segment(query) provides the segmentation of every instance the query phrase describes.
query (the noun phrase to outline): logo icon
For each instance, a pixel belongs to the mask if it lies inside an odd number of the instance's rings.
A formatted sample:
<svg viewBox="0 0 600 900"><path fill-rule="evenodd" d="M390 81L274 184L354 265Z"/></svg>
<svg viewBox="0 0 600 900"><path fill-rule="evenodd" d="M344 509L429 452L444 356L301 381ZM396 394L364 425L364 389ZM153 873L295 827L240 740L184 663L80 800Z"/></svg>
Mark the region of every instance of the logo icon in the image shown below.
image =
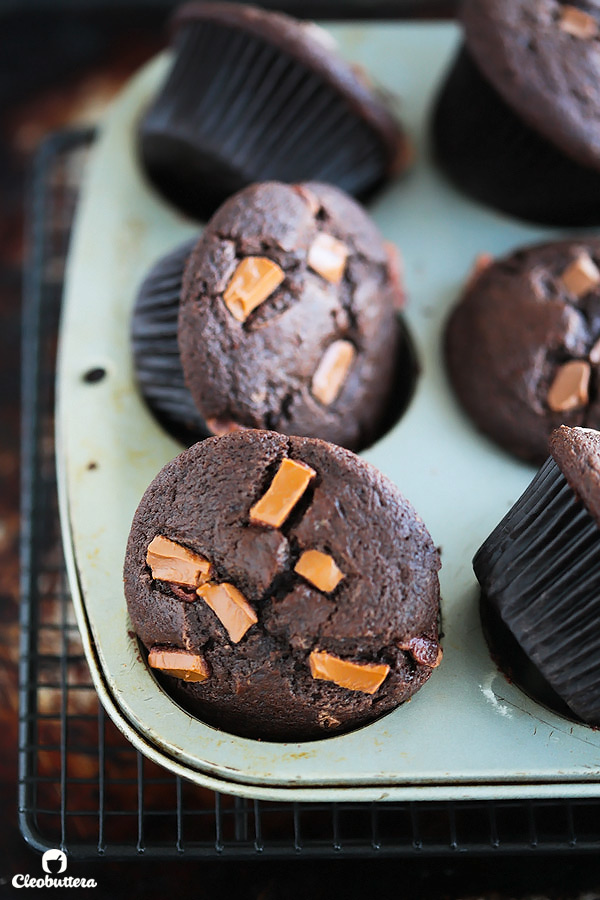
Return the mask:
<svg viewBox="0 0 600 900"><path fill-rule="evenodd" d="M55 875L63 873L67 867L67 858L65 853L58 849L50 849L45 852L42 857L42 867L44 871L49 874Z"/></svg>

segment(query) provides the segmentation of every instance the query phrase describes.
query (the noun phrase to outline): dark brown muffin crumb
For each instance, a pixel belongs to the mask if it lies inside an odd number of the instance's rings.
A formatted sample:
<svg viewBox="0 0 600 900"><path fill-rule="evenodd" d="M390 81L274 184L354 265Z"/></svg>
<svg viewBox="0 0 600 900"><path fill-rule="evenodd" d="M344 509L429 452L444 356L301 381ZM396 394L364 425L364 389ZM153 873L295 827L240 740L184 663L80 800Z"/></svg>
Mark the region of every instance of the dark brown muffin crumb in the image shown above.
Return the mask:
<svg viewBox="0 0 600 900"><path fill-rule="evenodd" d="M125 590L131 619L138 636L159 661L167 689L187 710L212 724L245 736L279 740L301 740L342 732L377 718L414 694L439 662L439 556L421 520L395 487L374 468L347 451L324 442L248 430L207 440L183 453L164 468L149 487L134 517L125 560ZM192 678L181 675L182 656L166 657L167 651L190 653Z"/></svg>

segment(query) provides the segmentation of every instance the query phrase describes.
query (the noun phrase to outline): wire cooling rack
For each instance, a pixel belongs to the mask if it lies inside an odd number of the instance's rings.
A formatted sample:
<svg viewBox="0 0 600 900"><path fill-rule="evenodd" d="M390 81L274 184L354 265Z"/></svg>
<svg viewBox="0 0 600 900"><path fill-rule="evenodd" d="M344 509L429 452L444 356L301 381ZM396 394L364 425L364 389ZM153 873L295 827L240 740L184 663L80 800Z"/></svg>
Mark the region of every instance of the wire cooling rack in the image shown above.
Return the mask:
<svg viewBox="0 0 600 900"><path fill-rule="evenodd" d="M600 800L350 804L287 804L245 800L217 794L175 777L139 754L105 715L94 691L77 630L62 555L56 491L53 422L56 343L65 262L78 188L93 134L89 132L67 132L48 139L37 157L32 185L29 262L24 311L23 368L22 582L19 763L19 822L26 841L39 850L60 846L75 858L189 858L439 856L457 854L596 853L600 847Z"/></svg>

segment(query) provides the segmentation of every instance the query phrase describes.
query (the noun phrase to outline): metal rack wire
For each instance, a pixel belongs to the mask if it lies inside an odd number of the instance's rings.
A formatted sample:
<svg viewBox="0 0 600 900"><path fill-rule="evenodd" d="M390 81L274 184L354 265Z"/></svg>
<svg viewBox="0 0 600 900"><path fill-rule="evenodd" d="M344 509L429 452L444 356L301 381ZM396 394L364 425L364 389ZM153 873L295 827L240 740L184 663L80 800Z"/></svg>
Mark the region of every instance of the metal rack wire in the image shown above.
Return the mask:
<svg viewBox="0 0 600 900"><path fill-rule="evenodd" d="M53 440L54 371L65 259L80 179L93 134L69 131L48 140L38 156L33 179L29 269L27 274L24 316L23 370L22 583L19 764L19 821L24 838L38 850L59 846L75 858L249 858L421 856L597 852L600 847L599 800L349 804L288 804L236 799L200 788L166 772L139 754L104 714L91 683L72 609L62 555L57 507Z"/></svg>

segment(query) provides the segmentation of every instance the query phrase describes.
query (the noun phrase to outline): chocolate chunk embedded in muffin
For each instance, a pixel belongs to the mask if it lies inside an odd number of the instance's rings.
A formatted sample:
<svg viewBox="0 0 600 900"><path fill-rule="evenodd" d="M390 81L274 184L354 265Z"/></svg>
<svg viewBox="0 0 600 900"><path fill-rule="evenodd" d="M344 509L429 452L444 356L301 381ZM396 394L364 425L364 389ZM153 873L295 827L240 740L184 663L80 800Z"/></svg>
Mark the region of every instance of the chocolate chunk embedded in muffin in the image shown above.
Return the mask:
<svg viewBox="0 0 600 900"><path fill-rule="evenodd" d="M449 319L445 337L446 362L451 382L460 402L482 432L515 455L538 464L546 458L548 436L560 425L600 427L600 239L587 238L549 243L521 249L486 266L469 284Z"/></svg>
<svg viewBox="0 0 600 900"><path fill-rule="evenodd" d="M167 79L141 123L139 133L140 158L151 180L170 201L196 218L210 215L228 196L255 181L275 179L288 182L311 179L331 182L360 198L372 191L391 175L404 171L410 160L410 149L386 98L358 70L338 55L335 41L321 28L285 15L237 3L190 3L178 11L173 21L174 62Z"/></svg>
<svg viewBox="0 0 600 900"><path fill-rule="evenodd" d="M311 183L293 186L270 182L249 187L228 200L213 217L190 256L185 271L179 317L179 341L186 384L207 425L217 434L238 427L264 428L329 440L354 450L367 446L385 431L410 394L413 372L398 311L403 301L402 287L390 259L390 251L370 218L356 202L333 186Z"/></svg>
<svg viewBox="0 0 600 900"><path fill-rule="evenodd" d="M600 59L597 52L600 33L600 9L596 3L572 4L546 0L462 0L459 14L465 30L465 41L438 98L434 118L434 142L437 159L448 175L465 191L488 204L512 215L551 224L574 225L597 224L600 220Z"/></svg>
<svg viewBox="0 0 600 900"><path fill-rule="evenodd" d="M413 695L439 662L439 556L423 523L390 481L354 454L325 442L250 430L203 441L167 464L147 490L134 517L124 568L126 598L133 626L150 653L149 662L171 695L191 713L218 727L249 737L279 740L304 740L343 732L376 719Z"/></svg>
<svg viewBox="0 0 600 900"><path fill-rule="evenodd" d="M532 695L561 712L576 716L593 725L600 726L600 638L597 625L600 605L600 431L563 426L550 437L550 457L540 470L527 490L479 550L474 559L474 568L482 589L481 610L488 641L503 669Z"/></svg>

